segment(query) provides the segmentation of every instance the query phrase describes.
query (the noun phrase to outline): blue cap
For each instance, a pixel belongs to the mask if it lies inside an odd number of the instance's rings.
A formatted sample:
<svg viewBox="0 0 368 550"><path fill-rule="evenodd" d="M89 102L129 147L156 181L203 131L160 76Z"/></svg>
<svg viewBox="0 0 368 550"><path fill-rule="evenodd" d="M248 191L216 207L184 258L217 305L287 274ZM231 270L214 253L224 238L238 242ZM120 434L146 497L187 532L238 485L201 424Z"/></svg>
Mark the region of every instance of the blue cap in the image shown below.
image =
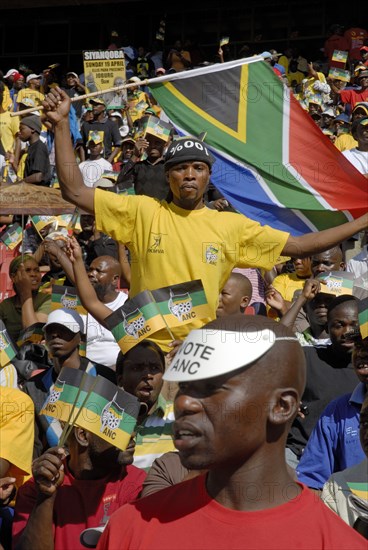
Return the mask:
<svg viewBox="0 0 368 550"><path fill-rule="evenodd" d="M265 51L260 54L264 59L268 58L272 58L272 54L268 51Z"/></svg>
<svg viewBox="0 0 368 550"><path fill-rule="evenodd" d="M341 121L347 123L351 122L350 121L350 117L345 113L342 113L336 117L335 120L336 121Z"/></svg>

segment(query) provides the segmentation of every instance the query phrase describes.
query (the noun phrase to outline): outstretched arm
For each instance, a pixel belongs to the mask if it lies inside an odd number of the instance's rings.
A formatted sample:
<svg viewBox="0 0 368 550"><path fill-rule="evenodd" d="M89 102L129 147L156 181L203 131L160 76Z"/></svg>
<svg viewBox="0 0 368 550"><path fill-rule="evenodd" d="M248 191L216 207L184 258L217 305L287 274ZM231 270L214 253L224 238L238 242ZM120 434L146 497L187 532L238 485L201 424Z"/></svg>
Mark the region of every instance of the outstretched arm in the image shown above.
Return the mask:
<svg viewBox="0 0 368 550"><path fill-rule="evenodd" d="M66 92L58 87L50 91L43 102L44 112L47 118L53 125L55 141L56 169L63 198L79 207L84 211L90 213L94 213L94 189L84 185L83 179L75 158L72 141L70 135L69 117L70 99Z"/></svg>
<svg viewBox="0 0 368 550"><path fill-rule="evenodd" d="M69 256L73 266L74 277L78 295L84 307L100 324L106 328L108 328L105 322L105 320L113 311L99 300L93 287L89 279L83 262L81 249L76 239L73 236L68 244Z"/></svg>
<svg viewBox="0 0 368 550"><path fill-rule="evenodd" d="M343 241L368 228L368 213L354 220L335 227L318 232L305 234L305 235L296 237L290 236L287 241L281 254L287 256L298 258L303 258L332 248L338 245Z"/></svg>
<svg viewBox="0 0 368 550"><path fill-rule="evenodd" d="M312 300L317 294L320 290L320 282L315 279L308 279L305 283L302 292L291 306L287 312L281 317L280 323L292 329L297 318L298 314L307 301Z"/></svg>

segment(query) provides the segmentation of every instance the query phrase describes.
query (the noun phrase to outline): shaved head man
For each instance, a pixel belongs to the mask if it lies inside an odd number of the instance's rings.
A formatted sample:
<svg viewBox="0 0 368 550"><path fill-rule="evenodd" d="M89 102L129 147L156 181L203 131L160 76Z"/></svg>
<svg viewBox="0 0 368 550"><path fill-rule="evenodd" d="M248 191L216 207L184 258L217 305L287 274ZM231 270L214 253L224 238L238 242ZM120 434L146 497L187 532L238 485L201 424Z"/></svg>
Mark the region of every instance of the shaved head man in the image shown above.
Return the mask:
<svg viewBox="0 0 368 550"><path fill-rule="evenodd" d="M133 549L159 548L165 550L194 548L224 550L228 548L269 550L292 547L309 548L365 548L366 542L347 526L306 488L291 477L285 461L285 446L288 431L296 415L305 384L305 362L301 348L292 332L266 317L236 315L217 319L199 330L192 331L184 342L164 376L165 380L178 382L179 388L174 404L175 413L174 438L183 465L192 469L204 469L208 472L123 507L112 516L98 545L98 549Z"/></svg>
<svg viewBox="0 0 368 550"><path fill-rule="evenodd" d="M243 313L250 302L252 297L252 285L249 279L245 276L239 273L232 273L226 283L219 296L219 302L216 314L217 318L229 315Z"/></svg>

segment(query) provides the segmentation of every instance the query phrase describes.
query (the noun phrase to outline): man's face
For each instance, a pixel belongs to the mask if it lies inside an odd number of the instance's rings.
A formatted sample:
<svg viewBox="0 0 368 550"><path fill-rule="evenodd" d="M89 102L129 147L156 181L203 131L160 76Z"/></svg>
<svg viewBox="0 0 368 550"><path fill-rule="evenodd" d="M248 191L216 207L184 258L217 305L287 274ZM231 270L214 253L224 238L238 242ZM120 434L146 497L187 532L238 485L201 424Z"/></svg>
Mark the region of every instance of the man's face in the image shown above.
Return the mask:
<svg viewBox="0 0 368 550"><path fill-rule="evenodd" d="M340 352L344 354L352 352L354 347L354 342L350 338L359 327L358 310L356 303L353 301L347 301L334 308L330 313L328 321L328 332L335 351Z"/></svg>
<svg viewBox="0 0 368 550"><path fill-rule="evenodd" d="M313 276L316 277L320 273L328 272L333 271L342 271L344 268L344 264L341 260L341 255L339 251L333 250L329 250L312 256L312 260L311 265Z"/></svg>
<svg viewBox="0 0 368 550"><path fill-rule="evenodd" d="M174 443L179 452L181 463L189 469L209 469L232 465L243 464L252 453L266 440L267 410L266 405L269 396L266 390L255 383L251 372L252 368L258 368L258 364L238 374L230 373L205 380L179 383L179 388L174 401L175 420L174 427Z"/></svg>
<svg viewBox="0 0 368 550"><path fill-rule="evenodd" d="M132 142L126 142L122 144L122 156L124 160L129 159L131 158L134 150L134 143Z"/></svg>
<svg viewBox="0 0 368 550"><path fill-rule="evenodd" d="M358 85L362 87L363 88L367 88L368 86L368 74L367 76L363 75L365 76L360 76L358 80Z"/></svg>
<svg viewBox="0 0 368 550"><path fill-rule="evenodd" d="M368 337L364 340L356 344L353 351L353 356L352 361L355 372L360 382L364 383L368 388Z"/></svg>
<svg viewBox="0 0 368 550"><path fill-rule="evenodd" d="M312 258L308 257L307 258L299 259L292 259L295 271L296 274L301 277L306 277L311 275L311 259Z"/></svg>
<svg viewBox="0 0 368 550"><path fill-rule="evenodd" d="M101 154L103 150L103 143L95 143L94 141L90 141L88 144L88 147L92 156L97 156Z"/></svg>
<svg viewBox="0 0 368 550"><path fill-rule="evenodd" d="M209 181L210 171L208 166L206 163L199 161L187 161L178 164L169 169L167 176L172 193L174 197L174 203L183 208L189 208L200 201L205 191Z"/></svg>
<svg viewBox="0 0 368 550"><path fill-rule="evenodd" d="M29 81L30 88L36 89L36 90L40 89L41 83L41 78L34 78Z"/></svg>
<svg viewBox="0 0 368 550"><path fill-rule="evenodd" d="M102 258L97 258L91 262L88 273L88 277L98 296L103 296L107 291L115 289L117 285L119 278L117 273L109 259L104 257Z"/></svg>
<svg viewBox="0 0 368 550"><path fill-rule="evenodd" d="M307 302L305 307L306 309L308 319L311 325L325 326L327 322L327 308L335 296L321 292L317 294L315 298Z"/></svg>
<svg viewBox="0 0 368 550"><path fill-rule="evenodd" d="M30 279L31 281L31 286L33 292L37 291L40 286L41 282L42 276L40 272L39 266L37 262L33 260L26 260L24 263L24 268L26 273ZM10 277L13 279L14 277L15 276Z"/></svg>
<svg viewBox="0 0 368 550"><path fill-rule="evenodd" d="M19 90L23 88L24 86L25 80L23 76L17 79L17 80L13 82L13 88L17 90Z"/></svg>
<svg viewBox="0 0 368 550"><path fill-rule="evenodd" d="M82 214L80 217L80 222L82 230L83 231L92 232L93 230L95 219L93 215L86 214Z"/></svg>
<svg viewBox="0 0 368 550"><path fill-rule="evenodd" d="M101 104L93 103L91 103L93 116L96 118L102 113L105 111L105 106Z"/></svg>
<svg viewBox="0 0 368 550"><path fill-rule="evenodd" d="M146 348L139 346L130 351L128 356L125 360L121 376L119 377L118 384L124 388L124 390L136 396L139 401L147 404L150 409L156 402L161 391L163 382L162 377L165 369L160 357L154 349Z"/></svg>
<svg viewBox="0 0 368 550"><path fill-rule="evenodd" d="M67 327L57 323L53 323L45 327L45 338L47 347L52 357L61 358L70 356L73 351L77 348L80 342L80 332L75 333L68 329Z"/></svg>
<svg viewBox="0 0 368 550"><path fill-rule="evenodd" d="M76 77L70 74L71 75L67 75L66 81L68 86L71 87L75 86L77 83L77 81Z"/></svg>
<svg viewBox="0 0 368 550"><path fill-rule="evenodd" d="M247 305L243 299L243 294L236 280L231 278L226 282L224 287L219 296L219 302L218 307L216 313L216 317L220 317L237 314L241 313L241 306L243 309Z"/></svg>
<svg viewBox="0 0 368 550"><path fill-rule="evenodd" d="M149 145L147 149L147 155L149 159L154 160L158 159L162 157L164 146L165 148L165 143L163 140L155 138L154 136L147 136L146 140L147 139L149 143Z"/></svg>
<svg viewBox="0 0 368 550"><path fill-rule="evenodd" d="M113 467L130 465L133 463L133 459L135 447L135 442L132 436L127 448L124 452L118 449L106 441L91 433L89 435L89 453L91 461L94 467L100 471L105 471L109 472Z"/></svg>
<svg viewBox="0 0 368 550"><path fill-rule="evenodd" d="M19 129L19 134L18 132L19 137L23 143L24 142L29 141L29 140L32 135L32 129L27 126L21 123L20 122Z"/></svg>
<svg viewBox="0 0 368 550"><path fill-rule="evenodd" d="M364 145L364 146L368 144L368 124L363 125L361 122L357 127L356 132L356 136L359 146Z"/></svg>

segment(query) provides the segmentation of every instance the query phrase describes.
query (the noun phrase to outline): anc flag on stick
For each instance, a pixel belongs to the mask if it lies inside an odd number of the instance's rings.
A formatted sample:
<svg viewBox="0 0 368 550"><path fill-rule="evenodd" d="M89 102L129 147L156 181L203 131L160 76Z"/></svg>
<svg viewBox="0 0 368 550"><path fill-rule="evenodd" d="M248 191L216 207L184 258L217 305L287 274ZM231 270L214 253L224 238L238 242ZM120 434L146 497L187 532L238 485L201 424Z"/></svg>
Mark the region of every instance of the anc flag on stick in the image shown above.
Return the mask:
<svg viewBox="0 0 368 550"><path fill-rule="evenodd" d="M4 233L3 232L0 238L7 247L8 249L12 250L17 247L22 240L22 230L21 226L17 223L16 223L9 226Z"/></svg>
<svg viewBox="0 0 368 550"><path fill-rule="evenodd" d="M38 322L40 323L35 323L20 332L19 340L17 342L18 347L20 347L27 342L39 344L43 341L45 337L43 329L45 323Z"/></svg>
<svg viewBox="0 0 368 550"><path fill-rule="evenodd" d="M105 320L119 345L120 349L125 353L139 342L161 329L168 329L192 322L195 317L200 319L212 316L209 308L201 280L195 280L150 291L144 291L133 298L125 302L123 306L114 312Z"/></svg>
<svg viewBox="0 0 368 550"><path fill-rule="evenodd" d="M135 427L140 407L140 403L137 398L121 389L105 378L98 376L92 390L75 418L75 425L83 428L93 433L121 450L125 450L129 443L131 435Z"/></svg>
<svg viewBox="0 0 368 550"><path fill-rule="evenodd" d="M142 340L161 329L165 328L165 323L156 304L155 304L149 291L143 291L133 298L126 301L122 307L115 311L109 316L105 320L109 328L124 354L131 348Z"/></svg>
<svg viewBox="0 0 368 550"><path fill-rule="evenodd" d="M152 94L181 135L197 136L206 131L206 143L217 159L212 169L211 180L237 210L255 220L298 235L335 226L365 213L368 182L332 144L303 109L287 87L260 55L164 76L157 79L149 85Z"/></svg>
<svg viewBox="0 0 368 550"><path fill-rule="evenodd" d="M51 310L53 311L57 309L64 308L72 309L76 311L82 315L86 315L87 313L80 300L77 294L77 290L73 287L57 285L52 285L52 291Z"/></svg>
<svg viewBox="0 0 368 550"><path fill-rule="evenodd" d="M51 388L48 396L40 412L42 414L56 418L60 421L72 423L80 407L94 383L97 378L77 369L63 367L57 379Z"/></svg>
<svg viewBox="0 0 368 550"><path fill-rule="evenodd" d="M361 335L363 339L367 337L368 337L368 297L358 301L358 309L359 313L358 315Z"/></svg>
<svg viewBox="0 0 368 550"><path fill-rule="evenodd" d="M5 325L1 319L0 321L0 367L6 366L15 357L18 352L18 349L12 341L8 333Z"/></svg>
<svg viewBox="0 0 368 550"><path fill-rule="evenodd" d="M321 292L328 294L332 294L336 296L345 295L353 295L354 275L350 273L342 271L334 271L332 272L326 272L318 275L317 279L325 283L321 285Z"/></svg>
<svg viewBox="0 0 368 550"><path fill-rule="evenodd" d="M184 283L166 287L152 291L152 295L168 327L175 327L192 322L195 318L199 319L211 317L211 310L208 304L204 289L200 279L193 281L189 281Z"/></svg>

